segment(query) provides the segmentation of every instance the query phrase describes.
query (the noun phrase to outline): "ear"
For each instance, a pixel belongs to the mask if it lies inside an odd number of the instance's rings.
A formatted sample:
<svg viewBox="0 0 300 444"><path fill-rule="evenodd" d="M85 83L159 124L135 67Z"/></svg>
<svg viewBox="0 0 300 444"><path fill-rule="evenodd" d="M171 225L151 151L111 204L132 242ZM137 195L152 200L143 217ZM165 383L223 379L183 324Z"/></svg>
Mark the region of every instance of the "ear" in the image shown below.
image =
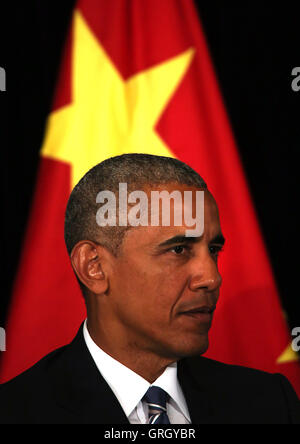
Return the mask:
<svg viewBox="0 0 300 444"><path fill-rule="evenodd" d="M106 292L108 288L108 278L105 274L103 267L105 260L104 248L91 241L81 241L76 244L71 253L71 263L76 274L79 279L93 294L102 294Z"/></svg>

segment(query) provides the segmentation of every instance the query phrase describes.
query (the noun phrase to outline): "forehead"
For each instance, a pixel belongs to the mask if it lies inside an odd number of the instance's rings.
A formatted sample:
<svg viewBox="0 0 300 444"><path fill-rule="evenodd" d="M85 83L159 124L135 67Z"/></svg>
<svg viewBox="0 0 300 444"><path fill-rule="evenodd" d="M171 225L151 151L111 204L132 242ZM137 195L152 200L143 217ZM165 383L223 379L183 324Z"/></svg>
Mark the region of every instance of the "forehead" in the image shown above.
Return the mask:
<svg viewBox="0 0 300 444"><path fill-rule="evenodd" d="M188 206L190 207L189 211L191 215L196 216L196 196L199 191L203 192L204 198L204 227L203 238L210 239L222 234L220 224L218 208L215 199L209 191L197 187L178 184L168 184L152 187L148 187L144 189L148 197L149 212L151 212L151 208L150 204L152 191L166 191L171 194L174 191L180 192L182 196L182 203L181 207L174 199L170 199L170 208L171 216L169 226L163 226L161 218L157 227L150 224L147 226L131 227L126 233L123 242L123 246L133 247L157 245L174 236L185 236L186 231L190 228L185 222L185 218L182 216L182 225L174 224L174 212L178 211L184 214ZM190 192L191 200L184 200L184 192Z"/></svg>
<svg viewBox="0 0 300 444"><path fill-rule="evenodd" d="M150 198L157 192L161 193L166 192L171 196L175 196L175 193L180 194L182 200L170 199L170 209L173 214L174 210L181 209L183 214L189 206L192 213L195 217L195 212L197 207L196 204L200 193L204 193L204 211L210 221L213 217L219 221L219 216L218 207L216 202L213 196L209 190L193 186L175 183L170 183L172 184L167 184L154 186L150 187L148 186L144 188L148 198L148 210L152 211L151 204L154 200ZM167 198L165 202L168 203L169 199Z"/></svg>

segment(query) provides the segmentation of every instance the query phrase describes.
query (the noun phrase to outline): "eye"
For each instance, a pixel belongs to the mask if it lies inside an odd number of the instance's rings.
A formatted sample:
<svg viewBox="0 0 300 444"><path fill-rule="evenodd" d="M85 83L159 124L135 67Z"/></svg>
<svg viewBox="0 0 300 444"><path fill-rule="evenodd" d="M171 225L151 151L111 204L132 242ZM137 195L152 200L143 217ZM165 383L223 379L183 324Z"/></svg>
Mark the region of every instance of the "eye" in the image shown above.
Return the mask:
<svg viewBox="0 0 300 444"><path fill-rule="evenodd" d="M187 247L183 245L179 245L174 247L169 251L176 253L174 254L178 255L181 255L187 248Z"/></svg>
<svg viewBox="0 0 300 444"><path fill-rule="evenodd" d="M219 254L222 250L223 252L223 246L219 245L213 245L209 247L209 250L212 255L216 257L218 257Z"/></svg>

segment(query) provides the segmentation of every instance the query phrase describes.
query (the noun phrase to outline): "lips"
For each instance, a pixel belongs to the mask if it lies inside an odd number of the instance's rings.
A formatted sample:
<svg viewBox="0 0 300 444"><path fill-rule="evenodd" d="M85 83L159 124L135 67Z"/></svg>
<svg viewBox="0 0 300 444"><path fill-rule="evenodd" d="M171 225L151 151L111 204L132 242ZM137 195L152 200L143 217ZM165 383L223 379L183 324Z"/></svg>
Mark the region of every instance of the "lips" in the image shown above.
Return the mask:
<svg viewBox="0 0 300 444"><path fill-rule="evenodd" d="M204 306L200 306L202 307L197 307L187 310L184 311L179 314L190 317L202 322L210 322L212 321L213 313L214 312L216 307Z"/></svg>
<svg viewBox="0 0 300 444"><path fill-rule="evenodd" d="M200 306L198 307L192 308L188 310L184 310L184 311L180 313L184 314L192 314L197 313L212 314L215 310L216 307L214 306Z"/></svg>

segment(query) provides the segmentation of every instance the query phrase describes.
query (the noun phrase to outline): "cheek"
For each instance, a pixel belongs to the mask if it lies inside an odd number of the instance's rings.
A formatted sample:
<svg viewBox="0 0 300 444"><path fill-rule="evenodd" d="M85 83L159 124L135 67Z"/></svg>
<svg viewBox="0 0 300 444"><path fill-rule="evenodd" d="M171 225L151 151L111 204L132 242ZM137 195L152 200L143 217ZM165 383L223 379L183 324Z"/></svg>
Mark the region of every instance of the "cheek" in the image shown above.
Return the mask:
<svg viewBox="0 0 300 444"><path fill-rule="evenodd" d="M147 269L144 267L138 266L135 261L123 261L116 268L116 272L111 281L111 288L112 296L120 300L121 305L135 307L141 305L149 299L145 296L145 294L149 295L156 281L153 273L149 267Z"/></svg>
<svg viewBox="0 0 300 444"><path fill-rule="evenodd" d="M176 305L177 301L181 299L186 287L186 282L183 277L161 270L154 273L141 275L137 277L138 286L140 289L140 301L139 301L141 309L145 311L145 315L152 318L158 324L164 322L164 323L168 322L174 306Z"/></svg>
<svg viewBox="0 0 300 444"><path fill-rule="evenodd" d="M163 267L157 264L145 262L140 263L135 260L126 260L117 267L118 273L114 276L113 291L117 296L122 293L121 304L125 309L132 308L138 318L144 317L156 319L158 323L169 319L172 308L181 297L186 287L187 280L184 271L175 270L171 266Z"/></svg>

